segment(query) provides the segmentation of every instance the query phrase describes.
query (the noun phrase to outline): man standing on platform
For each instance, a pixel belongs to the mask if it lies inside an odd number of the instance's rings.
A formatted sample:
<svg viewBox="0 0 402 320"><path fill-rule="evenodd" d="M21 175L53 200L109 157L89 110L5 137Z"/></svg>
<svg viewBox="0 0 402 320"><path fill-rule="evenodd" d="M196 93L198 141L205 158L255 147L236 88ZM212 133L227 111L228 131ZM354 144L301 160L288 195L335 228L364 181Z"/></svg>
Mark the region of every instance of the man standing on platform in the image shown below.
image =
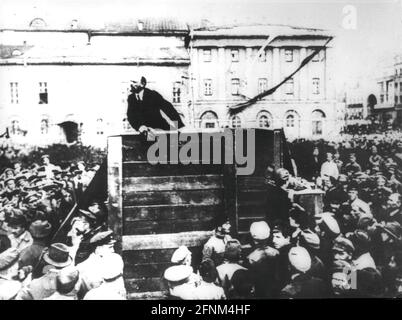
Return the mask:
<svg viewBox="0 0 402 320"><path fill-rule="evenodd" d="M145 77L141 77L141 82L133 81L132 80L131 89L132 94L128 95L128 100L127 118L131 126L136 130L143 134L149 132L153 129L169 130L173 127L179 129L185 126L180 117L180 116L171 103L165 100L158 92L146 88L146 81Z"/></svg>

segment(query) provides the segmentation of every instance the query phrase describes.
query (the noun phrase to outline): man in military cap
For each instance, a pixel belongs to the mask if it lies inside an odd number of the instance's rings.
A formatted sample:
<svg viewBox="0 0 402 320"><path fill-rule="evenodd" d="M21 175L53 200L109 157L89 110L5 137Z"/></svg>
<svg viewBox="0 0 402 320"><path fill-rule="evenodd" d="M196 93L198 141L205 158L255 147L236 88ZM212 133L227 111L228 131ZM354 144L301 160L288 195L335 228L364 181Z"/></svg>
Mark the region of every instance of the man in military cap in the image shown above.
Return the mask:
<svg viewBox="0 0 402 320"><path fill-rule="evenodd" d="M345 261L349 263L352 263L353 256L355 249L353 243L348 239L344 237L339 237L335 239L334 244L332 249L333 255L333 259L334 261L339 260Z"/></svg>

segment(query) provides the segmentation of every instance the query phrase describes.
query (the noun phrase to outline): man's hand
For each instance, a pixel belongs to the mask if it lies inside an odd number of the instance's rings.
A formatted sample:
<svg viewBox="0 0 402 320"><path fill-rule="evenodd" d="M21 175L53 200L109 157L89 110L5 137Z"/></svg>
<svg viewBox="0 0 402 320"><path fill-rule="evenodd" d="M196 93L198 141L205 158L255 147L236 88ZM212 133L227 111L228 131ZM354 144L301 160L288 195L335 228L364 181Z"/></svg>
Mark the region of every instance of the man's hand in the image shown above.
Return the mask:
<svg viewBox="0 0 402 320"><path fill-rule="evenodd" d="M143 125L137 130L142 134L145 132L148 132L149 128Z"/></svg>

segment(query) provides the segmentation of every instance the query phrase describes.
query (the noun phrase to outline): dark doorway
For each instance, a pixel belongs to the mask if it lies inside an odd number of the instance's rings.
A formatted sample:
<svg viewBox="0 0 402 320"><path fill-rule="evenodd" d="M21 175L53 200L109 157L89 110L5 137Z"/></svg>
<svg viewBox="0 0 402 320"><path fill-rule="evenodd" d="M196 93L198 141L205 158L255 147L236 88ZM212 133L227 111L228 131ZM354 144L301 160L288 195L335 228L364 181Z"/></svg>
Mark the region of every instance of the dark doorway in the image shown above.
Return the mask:
<svg viewBox="0 0 402 320"><path fill-rule="evenodd" d="M78 139L78 124L75 122L70 121L66 121L59 124L59 126L63 129L66 139L67 143L71 143L77 141Z"/></svg>

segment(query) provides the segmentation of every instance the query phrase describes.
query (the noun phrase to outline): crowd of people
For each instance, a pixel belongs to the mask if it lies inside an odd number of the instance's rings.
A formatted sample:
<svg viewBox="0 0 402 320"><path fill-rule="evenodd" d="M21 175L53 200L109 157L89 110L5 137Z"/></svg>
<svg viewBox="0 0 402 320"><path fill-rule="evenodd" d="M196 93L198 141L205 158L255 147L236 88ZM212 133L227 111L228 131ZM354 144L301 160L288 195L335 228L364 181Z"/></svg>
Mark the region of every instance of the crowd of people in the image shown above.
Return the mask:
<svg viewBox="0 0 402 320"><path fill-rule="evenodd" d="M81 161L62 167L52 164L48 155L42 155L41 164L34 163L26 169L20 162L15 162L3 170L0 177L0 300L14 299L25 300L125 299L126 295L122 276L123 270L123 262L121 256L115 253L113 234L107 227L107 209L105 203L97 200L90 202L87 208L78 209L77 204L99 168L99 164L89 167ZM64 228L66 229L66 235L60 236Z"/></svg>
<svg viewBox="0 0 402 320"><path fill-rule="evenodd" d="M189 248L181 247L171 256L173 265L164 272L171 299L183 299L302 298L402 298L402 174L401 170L402 154L402 141L398 132L392 132L380 136L364 137L348 137L337 143L302 141L297 142L312 156L300 156L297 162L306 180L293 178L286 169L267 168L266 219L252 223L249 231L250 243L241 243L230 235L230 224L226 223L215 230L215 234L204 246L201 264L194 266ZM313 213L307 211L292 199L293 190L301 190L307 188L318 188L324 191L322 211ZM320 158L325 152L325 159Z"/></svg>
<svg viewBox="0 0 402 320"><path fill-rule="evenodd" d="M249 230L249 242L243 244L233 236L230 223L226 222L216 228L213 236L204 244L200 263L193 261L191 248L180 246L171 256L171 265L162 275L171 299L194 299L299 298L402 297L402 136L400 132L390 132L381 135L363 136L346 136L336 142L299 141L290 146L302 179L293 177L287 169L268 167L266 173L266 219L252 223ZM113 232L107 227L107 209L104 202L93 200L85 208L75 209L77 201L87 188L99 166L88 166L81 161L62 167L52 164L49 156L43 155L40 163L26 167L17 161L3 169L0 178L0 299L35 300L126 299L126 291L123 279L123 259L115 251ZM323 190L323 211L310 213L293 199L294 190L314 188ZM66 237L57 237L63 226L67 228Z"/></svg>

